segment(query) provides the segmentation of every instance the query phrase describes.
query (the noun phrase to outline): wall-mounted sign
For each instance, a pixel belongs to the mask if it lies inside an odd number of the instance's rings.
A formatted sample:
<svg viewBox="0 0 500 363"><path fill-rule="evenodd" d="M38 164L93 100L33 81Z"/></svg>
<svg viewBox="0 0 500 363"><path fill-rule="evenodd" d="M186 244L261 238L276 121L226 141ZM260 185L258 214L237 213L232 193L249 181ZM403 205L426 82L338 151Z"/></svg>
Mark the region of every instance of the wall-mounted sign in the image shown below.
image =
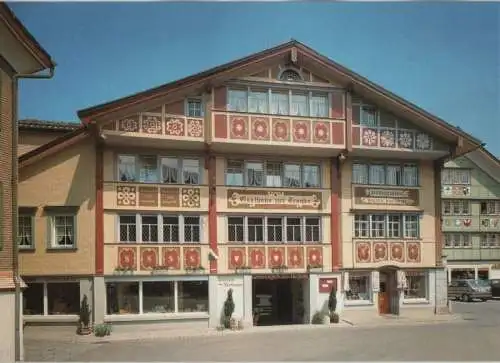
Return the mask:
<svg viewBox="0 0 500 363"><path fill-rule="evenodd" d="M380 275L378 271L374 271L372 274L372 291L375 292L379 292L380 290Z"/></svg>
<svg viewBox="0 0 500 363"><path fill-rule="evenodd" d="M285 191L242 190L230 189L227 192L227 208L256 209L268 208L283 209L296 209L319 210L322 208L322 196L320 192Z"/></svg>
<svg viewBox="0 0 500 363"><path fill-rule="evenodd" d="M419 190L415 189L395 189L389 188L367 187L354 187L354 200L356 204L384 205L405 206L419 206Z"/></svg>
<svg viewBox="0 0 500 363"><path fill-rule="evenodd" d="M333 289L337 290L337 278L319 278L319 292L322 293L330 293Z"/></svg>

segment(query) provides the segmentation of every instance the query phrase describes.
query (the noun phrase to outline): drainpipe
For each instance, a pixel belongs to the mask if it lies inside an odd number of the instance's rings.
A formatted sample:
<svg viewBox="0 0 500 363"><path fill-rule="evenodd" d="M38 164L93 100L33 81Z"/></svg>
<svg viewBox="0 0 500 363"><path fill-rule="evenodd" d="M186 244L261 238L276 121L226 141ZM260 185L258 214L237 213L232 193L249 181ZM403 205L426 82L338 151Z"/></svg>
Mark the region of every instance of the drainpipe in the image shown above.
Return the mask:
<svg viewBox="0 0 500 363"><path fill-rule="evenodd" d="M12 177L11 181L12 197L12 240L13 246L12 250L13 270L13 275L15 287L15 357L16 361L21 361L21 343L20 339L22 326L20 321L22 315L21 306L21 291L19 271L18 236L18 146L18 110L19 106L18 99L18 79L51 79L54 75L54 67L51 67L48 74L17 74L13 76L12 91L12 145Z"/></svg>

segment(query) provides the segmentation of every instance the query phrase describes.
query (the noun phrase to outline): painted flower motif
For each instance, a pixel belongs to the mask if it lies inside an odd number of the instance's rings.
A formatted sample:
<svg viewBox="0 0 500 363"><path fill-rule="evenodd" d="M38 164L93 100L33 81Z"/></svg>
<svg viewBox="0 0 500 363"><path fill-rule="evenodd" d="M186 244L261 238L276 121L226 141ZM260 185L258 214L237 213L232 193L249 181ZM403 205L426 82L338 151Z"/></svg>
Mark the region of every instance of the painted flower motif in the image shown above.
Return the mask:
<svg viewBox="0 0 500 363"><path fill-rule="evenodd" d="M139 130L139 125L137 120L133 119L124 119L119 121L119 129L120 131L131 132L138 132Z"/></svg>
<svg viewBox="0 0 500 363"><path fill-rule="evenodd" d="M363 262L369 261L370 259L370 245L366 243L359 243L358 246L357 251L358 261Z"/></svg>
<svg viewBox="0 0 500 363"><path fill-rule="evenodd" d="M365 129L363 133L363 144L367 146L376 146L377 142L377 133L375 130L371 129Z"/></svg>
<svg viewBox="0 0 500 363"><path fill-rule="evenodd" d="M142 120L142 130L144 133L151 134L161 134L162 132L162 127L161 122L159 117L153 116L144 116Z"/></svg>
<svg viewBox="0 0 500 363"><path fill-rule="evenodd" d="M308 141L309 137L309 131L308 124L305 122L296 122L294 126L294 135L295 141L302 142Z"/></svg>
<svg viewBox="0 0 500 363"><path fill-rule="evenodd" d="M382 132L380 138L381 146L386 147L394 147L395 143L395 136L393 131L389 130L386 130Z"/></svg>
<svg viewBox="0 0 500 363"><path fill-rule="evenodd" d="M233 267L242 267L244 264L244 254L243 250L239 249L232 249L230 253L231 259L231 263Z"/></svg>
<svg viewBox="0 0 500 363"><path fill-rule="evenodd" d="M302 256L300 250L297 248L289 250L288 256L289 258L289 265L292 266L296 267L302 265Z"/></svg>
<svg viewBox="0 0 500 363"><path fill-rule="evenodd" d="M200 264L200 255L198 249L194 248L189 248L185 253L185 265L188 267L198 267Z"/></svg>
<svg viewBox="0 0 500 363"><path fill-rule="evenodd" d="M232 121L231 133L234 138L241 138L246 139L247 137L247 124L245 119L241 118L234 118Z"/></svg>
<svg viewBox="0 0 500 363"><path fill-rule="evenodd" d="M283 254L281 250L279 249L275 249L271 251L270 256L270 264L273 266L279 266L283 265Z"/></svg>
<svg viewBox="0 0 500 363"><path fill-rule="evenodd" d="M399 244L393 244L391 252L392 256L395 260L401 260L403 255L403 251L401 245Z"/></svg>
<svg viewBox="0 0 500 363"><path fill-rule="evenodd" d="M321 254L319 250L315 248L313 248L308 251L308 256L309 264L320 264L322 263L322 259Z"/></svg>
<svg viewBox="0 0 500 363"><path fill-rule="evenodd" d="M252 249L250 253L251 259L252 267L256 268L260 268L264 267L265 262L264 259L264 252L260 249Z"/></svg>
<svg viewBox="0 0 500 363"><path fill-rule="evenodd" d="M408 258L413 261L418 261L419 257L419 248L417 244L410 244L408 247Z"/></svg>
<svg viewBox="0 0 500 363"><path fill-rule="evenodd" d="M136 187L122 186L118 186L117 189L117 205L123 206L127 206L136 205L136 201L137 197L136 192Z"/></svg>
<svg viewBox="0 0 500 363"><path fill-rule="evenodd" d="M274 140L279 141L287 141L289 140L288 127L288 123L284 121L275 121L274 124Z"/></svg>
<svg viewBox="0 0 500 363"><path fill-rule="evenodd" d="M142 251L142 253L141 264L143 269L151 269L155 267L156 267L157 261L157 254L155 249L146 249Z"/></svg>
<svg viewBox="0 0 500 363"><path fill-rule="evenodd" d="M386 245L382 243L379 243L375 245L375 259L377 260L381 260L385 258L386 256Z"/></svg>
<svg viewBox="0 0 500 363"><path fill-rule="evenodd" d="M412 134L409 132L403 131L399 133L399 147L402 148L410 148L412 147L413 139Z"/></svg>
<svg viewBox="0 0 500 363"><path fill-rule="evenodd" d="M169 268L175 269L179 269L180 268L179 257L179 250L177 249L167 249L164 253L164 265L168 267Z"/></svg>
<svg viewBox="0 0 500 363"><path fill-rule="evenodd" d="M187 123L188 125L187 130L188 128L188 136L191 137L202 137L203 135L203 125L201 120L193 119L188 119Z"/></svg>
<svg viewBox="0 0 500 363"><path fill-rule="evenodd" d="M427 150L431 148L430 147L431 142L430 138L427 134L423 133L419 133L416 137L416 145L417 149L423 150Z"/></svg>
<svg viewBox="0 0 500 363"><path fill-rule="evenodd" d="M314 131L315 141L321 143L325 143L329 141L329 132L328 125L324 123L320 122L322 123L316 123L314 129Z"/></svg>
<svg viewBox="0 0 500 363"><path fill-rule="evenodd" d="M258 118L254 120L253 125L253 137L256 139L267 139L269 134L269 128L267 120Z"/></svg>
<svg viewBox="0 0 500 363"><path fill-rule="evenodd" d="M184 134L184 124L183 120L174 118L170 118L166 123L166 127L165 132L167 135L174 136L183 136Z"/></svg>
<svg viewBox="0 0 500 363"><path fill-rule="evenodd" d="M136 264L135 257L135 250L131 248L121 248L119 251L119 267L124 268L135 268Z"/></svg>

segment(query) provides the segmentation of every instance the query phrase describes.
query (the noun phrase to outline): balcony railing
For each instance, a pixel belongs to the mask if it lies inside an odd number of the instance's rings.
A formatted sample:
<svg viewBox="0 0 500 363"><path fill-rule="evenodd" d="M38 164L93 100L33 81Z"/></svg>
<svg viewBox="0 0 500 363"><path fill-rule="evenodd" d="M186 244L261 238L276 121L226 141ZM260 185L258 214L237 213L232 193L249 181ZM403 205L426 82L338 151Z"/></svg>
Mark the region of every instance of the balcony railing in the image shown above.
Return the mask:
<svg viewBox="0 0 500 363"><path fill-rule="evenodd" d="M443 232L500 232L500 215L457 215L449 216L447 215L442 217L442 228Z"/></svg>
<svg viewBox="0 0 500 363"><path fill-rule="evenodd" d="M345 143L345 125L344 121L325 119L313 119L310 117L296 117L273 115L252 114L229 112L213 112L213 138L215 141L232 142L252 142L268 144L284 145L291 144L302 146L327 147L344 147Z"/></svg>
<svg viewBox="0 0 500 363"><path fill-rule="evenodd" d="M447 199L500 199L500 185L493 185L489 186L475 185L474 186L468 185L462 185L458 184L454 185L445 185L447 184L441 186L441 197Z"/></svg>

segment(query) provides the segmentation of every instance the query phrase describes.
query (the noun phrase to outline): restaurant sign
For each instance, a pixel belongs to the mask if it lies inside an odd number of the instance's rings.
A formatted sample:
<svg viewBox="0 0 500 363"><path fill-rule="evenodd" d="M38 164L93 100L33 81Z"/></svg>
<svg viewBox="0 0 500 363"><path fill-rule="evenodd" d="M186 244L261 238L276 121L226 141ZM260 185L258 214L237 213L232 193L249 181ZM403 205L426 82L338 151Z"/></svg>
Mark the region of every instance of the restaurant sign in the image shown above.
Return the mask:
<svg viewBox="0 0 500 363"><path fill-rule="evenodd" d="M230 189L227 192L227 208L254 209L266 208L283 209L296 209L319 210L322 206L322 196L320 192L283 191L240 190Z"/></svg>
<svg viewBox="0 0 500 363"><path fill-rule="evenodd" d="M355 204L385 205L402 206L419 206L419 191L416 189L396 189L388 188L366 187L354 187L354 198Z"/></svg>

